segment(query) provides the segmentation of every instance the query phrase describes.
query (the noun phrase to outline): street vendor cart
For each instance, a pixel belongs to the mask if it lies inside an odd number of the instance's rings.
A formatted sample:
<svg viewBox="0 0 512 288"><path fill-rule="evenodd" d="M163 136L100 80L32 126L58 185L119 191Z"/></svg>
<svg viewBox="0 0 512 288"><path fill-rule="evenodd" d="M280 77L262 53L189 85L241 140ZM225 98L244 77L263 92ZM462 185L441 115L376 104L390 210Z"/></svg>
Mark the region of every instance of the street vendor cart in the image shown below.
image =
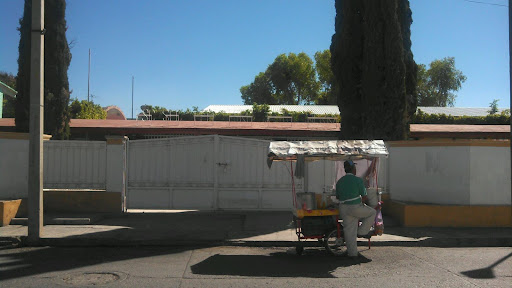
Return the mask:
<svg viewBox="0 0 512 288"><path fill-rule="evenodd" d="M305 163L320 160L342 161L349 160L355 161L365 159L372 163L368 175L375 178L369 191L379 191L377 180L378 176L378 159L389 155L383 140L332 140L330 141L274 141L270 143L267 161L269 168L274 161L286 161L290 162L292 186L293 208L292 210L296 233L298 240L296 247L297 254L301 255L304 249L304 242L308 239L317 239L319 243L324 245L327 251L335 255L343 254L346 250L343 232L343 225L339 218L338 204L333 203L332 193L315 194L310 192L296 193L295 184L295 176L303 173ZM373 207L380 209L380 199L377 203L378 207ZM294 174L293 167L294 161L296 165Z"/></svg>

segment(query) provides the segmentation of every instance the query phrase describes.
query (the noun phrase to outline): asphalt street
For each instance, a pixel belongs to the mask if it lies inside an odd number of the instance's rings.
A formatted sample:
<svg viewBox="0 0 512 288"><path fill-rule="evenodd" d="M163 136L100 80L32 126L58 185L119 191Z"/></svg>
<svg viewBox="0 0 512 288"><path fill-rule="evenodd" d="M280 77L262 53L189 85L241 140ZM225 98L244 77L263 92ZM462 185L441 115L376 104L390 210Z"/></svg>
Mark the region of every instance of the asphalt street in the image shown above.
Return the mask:
<svg viewBox="0 0 512 288"><path fill-rule="evenodd" d="M33 247L20 248L4 247L0 250L0 287L7 287L221 287L427 287L512 287L512 247L462 248L410 247L373 247L369 250L363 246L358 247L363 256L358 260L332 256L320 248L307 248L302 256L296 256L294 248L280 247L244 247L228 246L199 248L154 246L150 247Z"/></svg>

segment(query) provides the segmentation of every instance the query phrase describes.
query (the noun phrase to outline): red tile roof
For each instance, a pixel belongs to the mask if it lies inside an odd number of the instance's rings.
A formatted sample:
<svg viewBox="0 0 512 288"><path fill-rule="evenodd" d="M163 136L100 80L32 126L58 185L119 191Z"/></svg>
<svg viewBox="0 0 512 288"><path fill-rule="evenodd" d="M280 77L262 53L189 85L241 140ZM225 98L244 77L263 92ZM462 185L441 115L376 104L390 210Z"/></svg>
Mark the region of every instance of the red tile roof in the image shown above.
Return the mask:
<svg viewBox="0 0 512 288"><path fill-rule="evenodd" d="M216 121L171 121L155 120L151 121L121 120L71 119L70 126L73 131L100 130L106 133L121 134L186 134L199 135L210 134L260 136L258 135L280 136L319 136L336 138L340 128L339 123L313 123L295 122L291 123L279 122L238 122ZM510 125L456 125L434 124L410 124L411 137L420 138L510 138ZM0 130L7 131L14 131L14 119L10 118L0 119Z"/></svg>

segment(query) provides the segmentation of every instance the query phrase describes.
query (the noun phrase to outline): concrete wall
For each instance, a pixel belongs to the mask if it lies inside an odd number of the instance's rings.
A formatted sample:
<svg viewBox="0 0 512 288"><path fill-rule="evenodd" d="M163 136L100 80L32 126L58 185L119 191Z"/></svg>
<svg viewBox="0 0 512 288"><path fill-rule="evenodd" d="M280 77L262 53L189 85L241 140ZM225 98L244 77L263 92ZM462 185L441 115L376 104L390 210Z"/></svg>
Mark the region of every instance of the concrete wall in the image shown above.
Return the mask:
<svg viewBox="0 0 512 288"><path fill-rule="evenodd" d="M511 203L511 182L510 147L486 147L470 146L470 205L504 205Z"/></svg>
<svg viewBox="0 0 512 288"><path fill-rule="evenodd" d="M48 191L45 192L45 196L54 197L45 199L45 205L51 205L50 209L53 210L62 203L54 195L60 196L65 195L64 200L69 200L68 207L78 207L76 203L83 202L82 210L96 200L98 203L96 208L100 207L101 212L109 210L121 210L124 198L125 187L126 141L125 137L116 137L103 141L44 141L44 190L68 190L62 194L57 191L53 194ZM28 134L18 133L0 133L0 200L19 199L26 199L28 195ZM105 195L105 193L91 190L103 190L120 194L118 195ZM71 190L84 190L77 194ZM45 136L47 140L51 136Z"/></svg>
<svg viewBox="0 0 512 288"><path fill-rule="evenodd" d="M390 154L388 161L389 181L389 190L393 200L415 203L452 205L510 205L511 201L510 170L510 145L508 140L441 140L437 141L415 141L393 142L387 143Z"/></svg>
<svg viewBox="0 0 512 288"><path fill-rule="evenodd" d="M0 138L0 200L9 200L28 197L28 139L12 139Z"/></svg>

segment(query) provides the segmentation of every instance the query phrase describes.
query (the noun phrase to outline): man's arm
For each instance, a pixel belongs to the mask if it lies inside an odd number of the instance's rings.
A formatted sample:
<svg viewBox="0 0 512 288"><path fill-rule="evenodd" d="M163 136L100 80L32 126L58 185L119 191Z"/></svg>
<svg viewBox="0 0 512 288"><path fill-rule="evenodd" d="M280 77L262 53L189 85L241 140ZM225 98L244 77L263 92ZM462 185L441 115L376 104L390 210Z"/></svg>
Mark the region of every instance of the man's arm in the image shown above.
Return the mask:
<svg viewBox="0 0 512 288"><path fill-rule="evenodd" d="M361 178L360 185L360 189L359 187L360 191L359 192L362 198L361 197L362 203L366 203L366 204L368 203L368 199L366 189L364 185L363 181Z"/></svg>

